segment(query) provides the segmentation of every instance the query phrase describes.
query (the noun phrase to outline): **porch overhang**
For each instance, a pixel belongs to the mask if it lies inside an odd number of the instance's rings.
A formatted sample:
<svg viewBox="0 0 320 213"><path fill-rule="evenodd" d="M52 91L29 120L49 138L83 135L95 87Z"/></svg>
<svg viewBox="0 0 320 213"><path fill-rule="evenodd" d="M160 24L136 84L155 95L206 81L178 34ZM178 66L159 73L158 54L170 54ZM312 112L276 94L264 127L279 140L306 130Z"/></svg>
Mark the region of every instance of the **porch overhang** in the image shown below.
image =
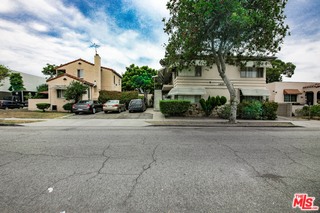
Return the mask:
<svg viewBox="0 0 320 213"><path fill-rule="evenodd" d="M301 92L297 89L284 89L283 92L283 94L288 95L295 95L302 94L302 92Z"/></svg>
<svg viewBox="0 0 320 213"><path fill-rule="evenodd" d="M243 96L270 96L270 91L267 89L260 88L260 89L247 88L243 88L239 90L241 90Z"/></svg>
<svg viewBox="0 0 320 213"><path fill-rule="evenodd" d="M177 88L172 88L168 94L168 96L177 95L205 95L206 93L206 89L203 87L175 87Z"/></svg>

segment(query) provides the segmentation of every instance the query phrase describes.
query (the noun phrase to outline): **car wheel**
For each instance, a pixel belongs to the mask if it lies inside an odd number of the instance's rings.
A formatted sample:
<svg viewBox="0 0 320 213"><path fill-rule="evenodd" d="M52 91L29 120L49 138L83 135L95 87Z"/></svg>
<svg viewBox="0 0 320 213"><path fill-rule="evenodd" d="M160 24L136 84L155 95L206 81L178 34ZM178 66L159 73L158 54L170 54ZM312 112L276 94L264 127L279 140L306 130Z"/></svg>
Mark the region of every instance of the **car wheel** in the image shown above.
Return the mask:
<svg viewBox="0 0 320 213"><path fill-rule="evenodd" d="M96 109L94 108L92 108L92 114L95 114L96 113Z"/></svg>
<svg viewBox="0 0 320 213"><path fill-rule="evenodd" d="M80 112L75 112L76 115L80 114L78 113Z"/></svg>
<svg viewBox="0 0 320 213"><path fill-rule="evenodd" d="M109 111L105 111L103 112L107 114L108 112Z"/></svg>

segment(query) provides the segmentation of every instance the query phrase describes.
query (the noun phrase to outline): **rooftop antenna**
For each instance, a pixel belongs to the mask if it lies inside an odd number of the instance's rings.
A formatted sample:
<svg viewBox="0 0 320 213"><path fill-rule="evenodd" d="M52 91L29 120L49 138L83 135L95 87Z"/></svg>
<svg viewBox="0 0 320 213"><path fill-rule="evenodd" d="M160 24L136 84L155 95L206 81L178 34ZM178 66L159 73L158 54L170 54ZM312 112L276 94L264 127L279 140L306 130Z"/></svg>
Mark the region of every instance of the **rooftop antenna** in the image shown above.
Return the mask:
<svg viewBox="0 0 320 213"><path fill-rule="evenodd" d="M97 48L98 48L101 46L95 43L93 43L88 47L91 48L95 48L95 52L97 55Z"/></svg>

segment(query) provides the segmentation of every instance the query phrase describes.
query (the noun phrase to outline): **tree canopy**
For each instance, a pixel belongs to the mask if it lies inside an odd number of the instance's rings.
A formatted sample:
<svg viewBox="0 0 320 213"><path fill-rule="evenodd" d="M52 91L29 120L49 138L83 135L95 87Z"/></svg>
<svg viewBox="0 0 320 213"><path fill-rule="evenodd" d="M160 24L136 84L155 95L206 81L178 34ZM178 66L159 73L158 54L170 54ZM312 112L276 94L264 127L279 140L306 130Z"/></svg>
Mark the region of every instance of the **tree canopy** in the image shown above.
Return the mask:
<svg viewBox="0 0 320 213"><path fill-rule="evenodd" d="M122 90L125 91L132 91L136 89L140 89L141 90L145 93L147 91L153 91L154 87L154 79L151 77L156 75L157 71L147 66L141 66L143 67L136 66L132 64L128 67L126 67L126 71L123 76L122 81Z"/></svg>
<svg viewBox="0 0 320 213"><path fill-rule="evenodd" d="M9 79L10 83L10 87L7 89L10 91L20 91L25 90L23 82L23 79L20 73L11 73Z"/></svg>
<svg viewBox="0 0 320 213"><path fill-rule="evenodd" d="M10 73L9 67L8 69L6 66L0 64L0 86L4 85L1 83L5 78L9 77Z"/></svg>
<svg viewBox="0 0 320 213"><path fill-rule="evenodd" d="M294 71L296 67L293 63L290 62L286 63L280 60L275 60L271 62L272 64L272 68L267 68L266 73L266 82L268 83L277 82L281 82L282 80L282 76L291 77L294 73Z"/></svg>
<svg viewBox="0 0 320 213"><path fill-rule="evenodd" d="M88 88L89 87L85 85L80 82L76 81L72 81L65 91L64 96L66 99L67 100L74 100L75 104L76 103L80 100L81 100L82 95L87 93Z"/></svg>
<svg viewBox="0 0 320 213"><path fill-rule="evenodd" d="M42 84L36 87L38 93L41 92L48 91L48 84Z"/></svg>
<svg viewBox="0 0 320 213"><path fill-rule="evenodd" d="M165 24L164 30L169 36L169 42L166 46L166 53L164 61L167 66L175 66L181 69L195 64L199 59L207 66L211 66L216 65L220 76L226 85L230 94L231 112L229 122L236 123L236 112L237 106L236 91L232 83L226 75L226 60L232 56L266 56L275 53L280 50L280 46L283 42L284 37L288 34L288 27L284 22L285 19L284 10L287 0L248 0L244 1L234 0L168 0L167 7L170 13L170 19L164 20Z"/></svg>
<svg viewBox="0 0 320 213"><path fill-rule="evenodd" d="M49 79L55 76L56 74L56 65L47 63L45 67L43 67L42 73L47 76L49 76Z"/></svg>

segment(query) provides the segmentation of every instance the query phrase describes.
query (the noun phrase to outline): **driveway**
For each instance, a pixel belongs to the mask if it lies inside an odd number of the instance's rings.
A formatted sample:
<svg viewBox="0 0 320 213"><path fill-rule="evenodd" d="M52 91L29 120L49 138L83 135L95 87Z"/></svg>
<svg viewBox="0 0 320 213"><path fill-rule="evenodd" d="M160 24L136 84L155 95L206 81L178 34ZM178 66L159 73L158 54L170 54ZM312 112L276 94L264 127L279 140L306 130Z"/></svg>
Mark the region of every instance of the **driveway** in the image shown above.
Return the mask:
<svg viewBox="0 0 320 213"><path fill-rule="evenodd" d="M73 115L67 117L67 119L153 119L153 115L151 111L153 111L153 109L148 109L144 112L137 112L129 113L129 111L121 112L122 113L114 112L104 113L103 111L95 114L81 114L77 115L73 114Z"/></svg>

